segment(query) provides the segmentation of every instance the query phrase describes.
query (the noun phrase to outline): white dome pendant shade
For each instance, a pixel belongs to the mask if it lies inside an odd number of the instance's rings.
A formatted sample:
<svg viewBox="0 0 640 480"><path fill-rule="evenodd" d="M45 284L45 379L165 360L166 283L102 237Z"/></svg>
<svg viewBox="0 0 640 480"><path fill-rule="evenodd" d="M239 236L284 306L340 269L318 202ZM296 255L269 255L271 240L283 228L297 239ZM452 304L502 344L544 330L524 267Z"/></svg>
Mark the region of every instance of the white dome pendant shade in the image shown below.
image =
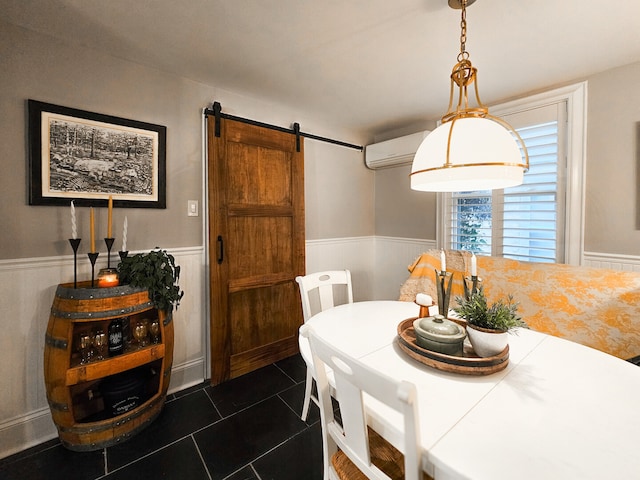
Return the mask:
<svg viewBox="0 0 640 480"><path fill-rule="evenodd" d="M475 191L505 188L522 184L524 172L529 168L528 153L520 135L506 122L489 114L487 107L480 101L477 80L477 70L471 63L465 47L467 38L466 7L476 0L449 0L450 7L462 9L460 49L456 64L452 70L449 106L447 113L442 117L442 124L427 136L420 145L414 157L411 174L411 186L412 190L439 192ZM468 90L473 84L477 106L469 107ZM454 98L457 86L458 100L454 108Z"/></svg>
<svg viewBox="0 0 640 480"><path fill-rule="evenodd" d="M525 166L519 146L511 133L499 123L489 118L467 117L452 120L442 124L425 138L415 154L411 174L411 189L420 191L447 192L484 190L504 188L522 184Z"/></svg>

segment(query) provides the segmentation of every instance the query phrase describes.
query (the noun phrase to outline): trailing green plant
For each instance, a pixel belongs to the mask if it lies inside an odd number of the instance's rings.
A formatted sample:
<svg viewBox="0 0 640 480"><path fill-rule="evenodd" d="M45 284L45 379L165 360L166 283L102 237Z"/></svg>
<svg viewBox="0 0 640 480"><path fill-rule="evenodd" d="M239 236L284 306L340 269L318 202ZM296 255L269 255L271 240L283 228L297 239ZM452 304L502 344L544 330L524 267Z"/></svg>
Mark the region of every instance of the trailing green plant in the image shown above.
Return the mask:
<svg viewBox="0 0 640 480"><path fill-rule="evenodd" d="M459 307L453 309L460 317L466 320L469 324L488 329L503 331L508 331L517 327L529 328L517 313L519 304L514 301L513 297L510 293L506 299L500 299L489 306L482 287L480 287L477 292L472 294L467 298L460 296L455 297Z"/></svg>
<svg viewBox="0 0 640 480"><path fill-rule="evenodd" d="M180 266L176 265L174 257L165 250L156 249L145 254L141 253L125 257L118 266L120 284L128 284L134 287L139 287L148 289L150 299L157 309L171 312L174 306L177 308L184 294L178 284L180 272Z"/></svg>

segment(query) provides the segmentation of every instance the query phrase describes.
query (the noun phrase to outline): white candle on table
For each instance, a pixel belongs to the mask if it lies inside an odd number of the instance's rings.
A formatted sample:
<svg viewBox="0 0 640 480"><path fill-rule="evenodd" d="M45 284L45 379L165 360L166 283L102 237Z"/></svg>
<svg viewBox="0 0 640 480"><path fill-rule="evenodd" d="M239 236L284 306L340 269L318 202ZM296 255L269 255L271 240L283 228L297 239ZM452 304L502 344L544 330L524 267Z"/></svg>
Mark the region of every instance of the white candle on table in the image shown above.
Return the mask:
<svg viewBox="0 0 640 480"><path fill-rule="evenodd" d="M123 227L122 244L122 251L128 251L126 250L127 244L126 246L127 241L127 237L128 221L127 217L125 216Z"/></svg>
<svg viewBox="0 0 640 480"><path fill-rule="evenodd" d="M74 202L72 199L70 208L71 212L71 221L72 239L77 239L77 227L75 209Z"/></svg>
<svg viewBox="0 0 640 480"><path fill-rule="evenodd" d="M446 272L446 259L444 250L442 250L441 253L440 257L441 259L441 270L442 272Z"/></svg>
<svg viewBox="0 0 640 480"><path fill-rule="evenodd" d="M471 275L472 277L476 277L477 275L477 260L475 255L473 252L471 259Z"/></svg>

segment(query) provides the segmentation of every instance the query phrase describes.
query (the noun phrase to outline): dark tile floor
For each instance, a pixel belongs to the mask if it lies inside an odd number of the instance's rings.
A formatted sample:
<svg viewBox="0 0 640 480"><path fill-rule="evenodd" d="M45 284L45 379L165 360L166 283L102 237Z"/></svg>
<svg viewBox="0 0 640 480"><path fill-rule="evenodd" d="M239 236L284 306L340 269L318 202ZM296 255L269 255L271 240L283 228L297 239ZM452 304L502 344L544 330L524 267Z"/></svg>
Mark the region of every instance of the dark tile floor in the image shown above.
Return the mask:
<svg viewBox="0 0 640 480"><path fill-rule="evenodd" d="M215 387L205 384L169 395L163 412L149 427L124 443L98 451L79 453L67 450L56 439L0 460L0 480L60 479L71 480L162 479L253 480L310 480L322 478L322 447L318 408L312 403L307 423L300 419L303 398L306 367L301 357L296 355Z"/></svg>

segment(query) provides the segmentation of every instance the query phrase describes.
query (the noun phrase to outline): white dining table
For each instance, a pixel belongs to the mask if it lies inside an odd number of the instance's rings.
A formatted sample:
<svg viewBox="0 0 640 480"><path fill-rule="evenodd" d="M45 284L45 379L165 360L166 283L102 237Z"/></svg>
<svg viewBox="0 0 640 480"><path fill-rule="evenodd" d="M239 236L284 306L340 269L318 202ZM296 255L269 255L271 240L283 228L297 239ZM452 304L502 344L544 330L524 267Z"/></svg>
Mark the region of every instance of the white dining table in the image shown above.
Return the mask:
<svg viewBox="0 0 640 480"><path fill-rule="evenodd" d="M418 395L420 432L423 449L423 469L437 480L462 479L486 480L557 479L640 479L640 368L633 364L585 346L527 329L520 329L509 337L509 364L504 370L483 377L445 372L423 364L409 357L397 344L397 326L403 320L418 316L419 306L410 302L388 301L370 301L341 305L317 314L308 320L318 335L345 353L380 372L416 384ZM401 449L403 433L400 416L370 398L366 401L369 420L375 430ZM310 355L307 339L299 338L303 356Z"/></svg>

